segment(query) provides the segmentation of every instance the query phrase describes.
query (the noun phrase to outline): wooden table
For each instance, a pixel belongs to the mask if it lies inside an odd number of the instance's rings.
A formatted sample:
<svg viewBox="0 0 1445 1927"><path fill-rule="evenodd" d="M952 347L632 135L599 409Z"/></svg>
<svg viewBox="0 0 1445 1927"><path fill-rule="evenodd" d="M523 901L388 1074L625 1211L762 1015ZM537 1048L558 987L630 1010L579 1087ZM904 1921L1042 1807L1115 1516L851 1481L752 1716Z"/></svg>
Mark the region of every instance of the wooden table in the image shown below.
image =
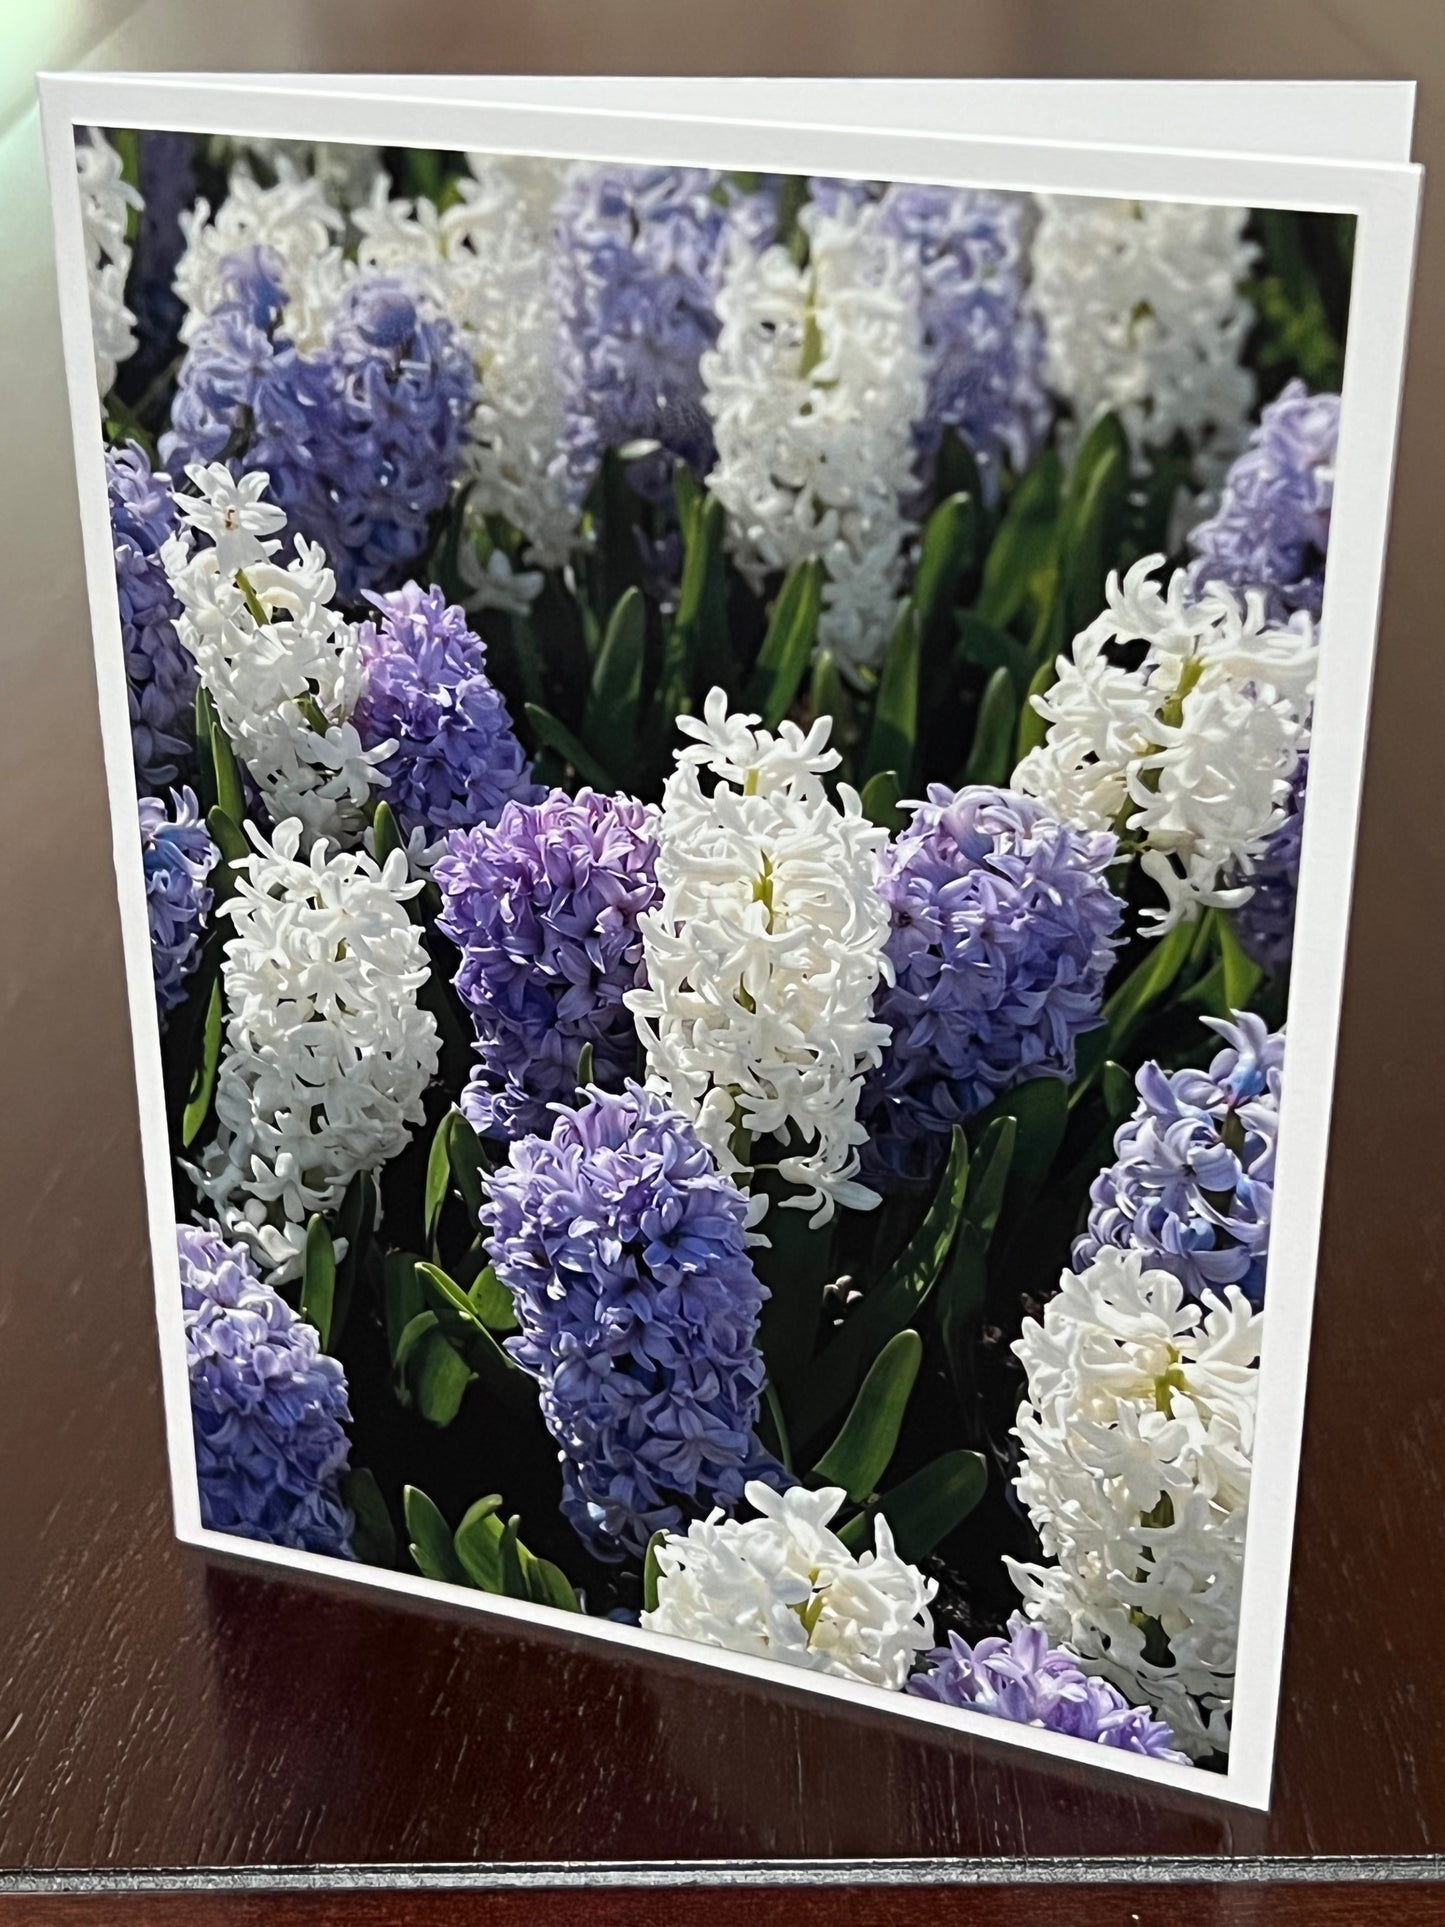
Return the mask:
<svg viewBox="0 0 1445 1927"><path fill-rule="evenodd" d="M1445 1552L1441 1543L1445 1360L1439 1192L1445 876L1439 749L1445 678L1442 507L1445 430L1445 202L1429 193L1344 1021L1274 1807L1266 1818L1150 1791L684 1667L217 1564L171 1542L134 1109L75 508L34 117L18 82L0 160L6 396L3 795L4 948L0 1414L4 1555L0 1565L0 1865L50 1897L0 1897L0 1921L209 1922L718 1921L1391 1921L1445 1919L1430 1857L1445 1848ZM37 57L105 66L1415 76L1423 82L1417 154L1445 161L1445 21L1437 0L1210 0L1209 4L854 1L436 0L426 8L373 0L155 0L72 12ZM258 1868L427 1882L410 1897L242 1894ZM63 1897L88 1876L221 1869L233 1884L214 1895ZM684 1884L706 1876L739 1882L704 1899ZM670 1886L636 1892L654 1862Z"/></svg>

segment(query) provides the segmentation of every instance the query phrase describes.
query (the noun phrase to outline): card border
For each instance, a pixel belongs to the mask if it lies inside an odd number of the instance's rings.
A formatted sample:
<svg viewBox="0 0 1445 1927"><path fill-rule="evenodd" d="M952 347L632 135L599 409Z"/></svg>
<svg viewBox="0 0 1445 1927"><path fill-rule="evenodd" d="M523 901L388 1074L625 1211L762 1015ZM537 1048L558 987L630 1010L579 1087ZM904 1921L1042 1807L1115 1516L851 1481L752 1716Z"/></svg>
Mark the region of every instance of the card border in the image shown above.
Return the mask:
<svg viewBox="0 0 1445 1927"><path fill-rule="evenodd" d="M1369 703L1411 293L1421 169L1409 164L1318 160L648 115L548 103L545 78L528 104L428 97L425 77L408 77L406 98L268 87L266 75L220 81L169 77L41 75L40 92L55 234L62 323L135 1061L176 1533L182 1541L236 1558L459 1607L909 1719L980 1742L1110 1772L1217 1802L1267 1808L1277 1723L1310 1328ZM158 1027L155 1023L143 871L135 829L129 719L91 342L73 128L85 124L306 138L938 182L1105 196L1350 212L1357 218L1332 541L1311 752L1311 798L1302 856L1289 1022L1289 1076L1281 1108L1266 1338L1261 1365L1250 1523L1244 1564L1231 1755L1225 1774L1179 1766L747 1656L405 1575L240 1540L201 1526L187 1385Z"/></svg>

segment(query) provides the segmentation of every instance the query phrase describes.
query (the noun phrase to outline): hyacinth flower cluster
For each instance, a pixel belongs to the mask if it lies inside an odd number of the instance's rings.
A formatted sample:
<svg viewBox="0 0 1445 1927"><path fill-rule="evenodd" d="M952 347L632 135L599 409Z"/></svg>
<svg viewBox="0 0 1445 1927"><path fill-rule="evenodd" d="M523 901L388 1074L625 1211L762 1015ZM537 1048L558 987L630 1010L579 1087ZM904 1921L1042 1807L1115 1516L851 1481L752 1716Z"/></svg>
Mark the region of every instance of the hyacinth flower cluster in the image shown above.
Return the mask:
<svg viewBox="0 0 1445 1927"><path fill-rule="evenodd" d="M764 1291L749 1257L746 1200L722 1173L694 1130L656 1095L630 1083L621 1094L588 1088L576 1110L559 1109L549 1137L524 1137L490 1183L489 1248L496 1275L511 1292L520 1328L506 1349L540 1383L542 1412L562 1459L564 1515L604 1560L644 1552L650 1536L717 1502L730 1508L742 1498L746 1482L769 1465L754 1436L764 1372L755 1337Z"/></svg>
<svg viewBox="0 0 1445 1927"><path fill-rule="evenodd" d="M1028 1378L1016 1432L1023 1450L1015 1485L1050 1563L1007 1561L1029 1618L1053 1641L1066 1644L1084 1670L1111 1682L1131 1704L1153 1708L1191 1760L1227 1751L1253 1448L1261 1321L1236 1285L1195 1304L1172 1272L1153 1266L1144 1252L1104 1246L1083 1272L1065 1273L1041 1320L1027 1319L1015 1349Z"/></svg>
<svg viewBox="0 0 1445 1927"><path fill-rule="evenodd" d="M1254 246L1244 237L1248 210L1226 206L1042 195L1032 249L1032 298L1044 325L1049 385L1070 408L1079 437L1109 412L1118 417L1138 467L1182 436L1191 448L1199 482L1215 481L1243 442L1255 384L1241 357L1254 313L1242 290L1254 260Z"/></svg>
<svg viewBox="0 0 1445 1927"><path fill-rule="evenodd" d="M1285 1050L1285 1032L1270 1033L1261 1018L1245 1012L1232 1021L1204 1020L1225 1042L1206 1070L1167 1071L1148 1061L1137 1074L1138 1107L1115 1135L1115 1161L1101 1172L1092 1187L1087 1228L1075 1244L1074 1267L1084 1272L1107 1247L1142 1252L1151 1266L1172 1273L1194 1300L1233 1285L1256 1307L1263 1303L1272 1211L1275 1157Z"/></svg>
<svg viewBox="0 0 1445 1927"><path fill-rule="evenodd" d="M228 1243L214 1227L180 1225L177 1231L182 1306L202 1524L212 1530L337 1558L351 1558L352 1517L341 1496L341 1479L349 1467L347 1381L340 1365L321 1350L316 1333L260 1275L246 1247Z"/></svg>
<svg viewBox="0 0 1445 1927"><path fill-rule="evenodd" d="M1234 914L1234 930L1247 955L1273 976L1287 970L1292 954L1297 893L1301 858L1309 758L1306 751L1299 756L1281 823L1272 831L1250 874L1251 896Z"/></svg>
<svg viewBox="0 0 1445 1927"><path fill-rule="evenodd" d="M1241 606L1226 589L1192 596L1185 571L1176 571L1163 589L1153 579L1164 558L1149 555L1106 584L1107 608L1057 661L1057 680L1032 701L1048 726L1044 742L1027 753L1013 774L1014 787L1036 797L1059 819L1081 828L1114 831L1165 900L1147 914L1157 935L1209 908L1236 909L1249 898L1251 872L1288 810L1292 779L1308 741L1318 655L1313 627L1302 613L1283 626L1269 624L1261 598L1252 591Z"/></svg>
<svg viewBox="0 0 1445 1927"><path fill-rule="evenodd" d="M156 1004L162 1017L185 999L187 981L198 963L202 927L212 907L213 893L207 882L220 855L200 819L195 795L188 787L172 794L170 805L155 797L140 797L138 811Z"/></svg>
<svg viewBox="0 0 1445 1927"><path fill-rule="evenodd" d="M1188 542L1196 557L1190 577L1196 592L1220 582L1240 596L1253 589L1263 593L1270 618L1281 622L1300 610L1317 622L1321 614L1325 562L1328 548L1339 424L1339 395L1311 393L1297 378L1266 406L1244 452L1229 466L1216 512L1191 531Z"/></svg>
<svg viewBox="0 0 1445 1927"><path fill-rule="evenodd" d="M857 1116L862 1076L878 1064L889 1030L871 1015L875 992L891 973L885 953L889 914L877 887L886 832L864 817L857 792L841 783L835 805L821 779L840 759L827 745L831 719L821 716L807 733L788 721L773 735L748 713L729 713L723 690L709 693L703 718L677 718L687 742L663 791L656 870L661 901L641 917L646 985L625 994L647 1052L650 1078L690 1120L729 1176L748 1174L755 1140L779 1140L778 1172L791 1193L785 1204L810 1211L815 1228L842 1206L869 1209L877 1196L856 1180L867 1129Z"/></svg>
<svg viewBox="0 0 1445 1927"><path fill-rule="evenodd" d="M641 1614L647 1630L891 1690L902 1688L916 1659L933 1645L933 1624L929 1607L937 1585L897 1555L886 1517L874 1521L875 1548L855 1555L829 1527L846 1496L841 1488L793 1485L779 1492L757 1480L747 1484L744 1497L759 1517L729 1521L720 1511L691 1525L685 1534L669 1533L657 1548L657 1605Z"/></svg>
<svg viewBox="0 0 1445 1927"><path fill-rule="evenodd" d="M466 1117L483 1137L513 1138L549 1129L551 1106L574 1101L583 1051L590 1050L593 1082L614 1094L636 1070L640 1048L625 994L645 982L641 918L657 905L657 810L625 797L600 796L585 788L574 798L557 789L537 803L508 803L495 826L454 833L432 873L444 899L440 926L462 953L455 987L474 1025L478 1065L460 1100Z"/></svg>
<svg viewBox="0 0 1445 1927"><path fill-rule="evenodd" d="M910 524L904 504L917 490L913 425L925 415L928 375L921 314L919 257L891 231L881 204L839 197L829 205L811 201L798 217L808 250L802 265L782 242L760 249L733 242L716 300L720 332L701 362L705 405L712 422L718 457L707 486L727 512L730 550L745 577L759 588L771 574L813 557L823 564L827 577L818 638L847 674L858 676L881 655L893 624Z"/></svg>
<svg viewBox="0 0 1445 1927"><path fill-rule="evenodd" d="M605 452L643 441L658 443L658 453L634 463L630 480L640 493L663 504L671 498L673 460L684 461L700 479L712 466L716 447L704 402L701 358L718 337L717 295L730 253L754 253L770 240L775 223L776 197L766 190L748 193L714 169L580 165L571 170L556 207L555 292L562 329L561 369L565 415L563 450L569 486L579 504L597 474Z"/></svg>
<svg viewBox="0 0 1445 1927"><path fill-rule="evenodd" d="M126 305L125 294L132 257L128 234L131 215L142 206L137 186L125 180L120 154L99 128L89 128L75 145L97 390L103 399L114 385L119 368L137 349L136 316Z"/></svg>
<svg viewBox="0 0 1445 1927"><path fill-rule="evenodd" d="M907 1691L933 1702L1180 1764L1187 1758L1174 1747L1172 1731L1142 1707L1132 1705L1107 1681L1083 1672L1070 1652L1050 1646L1043 1630L1016 1613L1009 1620L1006 1637L990 1636L971 1644L952 1632L946 1646L930 1655L931 1665L908 1681Z"/></svg>
<svg viewBox="0 0 1445 1927"><path fill-rule="evenodd" d="M1124 907L1106 880L1117 842L1110 832L1071 830L1029 798L977 785L954 792L935 784L885 853L879 891L891 914L886 951L892 979L875 999L875 1016L892 1031L886 1055L865 1086L861 1115L869 1130L867 1176L881 1182L929 1174L954 1128L1016 1083L1035 1077L1073 1078L1075 1039L1097 1025Z"/></svg>
<svg viewBox="0 0 1445 1927"><path fill-rule="evenodd" d="M178 608L161 553L177 528L177 510L167 475L154 473L143 451L133 444L106 454L106 479L137 783L143 794L155 793L174 780L191 747L196 680L195 663L175 632Z"/></svg>
<svg viewBox="0 0 1445 1927"><path fill-rule="evenodd" d="M929 475L946 431L954 428L974 455L989 499L997 499L1002 470L1022 473L1043 441L1053 410L1044 380L1044 332L1024 285L1025 197L986 190L895 183L881 197L881 226L918 260L922 343L928 382L923 410L912 426L921 476Z"/></svg>
<svg viewBox="0 0 1445 1927"><path fill-rule="evenodd" d="M364 744L351 717L366 685L356 634L334 606L336 583L323 549L297 536L293 561L282 567L276 537L287 516L268 496L269 478L259 471L236 481L222 463L190 467L187 478L197 493L177 498L191 540L178 535L167 542L161 556L178 605L175 628L210 694L225 732L276 822L296 819L304 836L355 845L364 834L379 765L391 751L391 742Z"/></svg>
<svg viewBox="0 0 1445 1927"><path fill-rule="evenodd" d="M448 604L442 589L409 582L387 596L369 596L381 619L360 624L354 641L364 683L351 716L359 738L369 752L386 747L375 773L406 836L417 832L429 844L454 830L495 822L508 801L533 797L530 765L516 737L507 708L486 673L486 648L459 607Z"/></svg>
<svg viewBox="0 0 1445 1927"><path fill-rule="evenodd" d="M474 388L473 360L448 317L434 313L419 289L397 275L332 273L337 286L314 285L294 318L286 256L263 240L220 258L213 268L222 289L190 336L162 458L177 467L229 460L239 474L263 470L290 529L323 546L332 559L342 597L351 602L363 589L388 587L425 548L431 520L444 505L459 464ZM307 327L321 331L316 346L305 343Z"/></svg>
<svg viewBox="0 0 1445 1927"><path fill-rule="evenodd" d="M235 893L223 907L234 932L225 945L222 983L228 1019L215 1096L218 1130L193 1169L196 1190L214 1208L227 1235L249 1247L276 1285L301 1276L309 1218L337 1209L354 1177L376 1170L403 1150L423 1116L422 1097L438 1066L436 1019L417 1002L429 969L422 933L405 909L423 883L408 880L405 853L394 849L381 867L363 852L329 852L324 837L303 858L301 824L292 818L280 824L269 842L249 825L255 851L236 866Z"/></svg>

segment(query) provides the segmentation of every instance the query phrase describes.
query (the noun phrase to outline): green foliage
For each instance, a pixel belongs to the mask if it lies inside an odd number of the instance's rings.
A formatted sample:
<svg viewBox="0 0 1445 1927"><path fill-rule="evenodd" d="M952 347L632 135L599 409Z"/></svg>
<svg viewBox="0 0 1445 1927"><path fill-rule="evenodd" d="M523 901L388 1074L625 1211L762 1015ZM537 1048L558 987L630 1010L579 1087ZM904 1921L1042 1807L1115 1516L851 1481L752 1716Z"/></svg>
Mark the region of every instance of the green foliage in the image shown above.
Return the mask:
<svg viewBox="0 0 1445 1927"><path fill-rule="evenodd" d="M906 1328L888 1341L872 1363L842 1429L814 1468L816 1476L825 1483L842 1485L852 1500L861 1501L873 1490L891 1460L922 1357L922 1345L917 1333Z"/></svg>
<svg viewBox="0 0 1445 1927"><path fill-rule="evenodd" d="M314 1213L309 1221L306 1235L300 1309L300 1316L315 1328L321 1348L325 1352L330 1346L336 1276L336 1264L333 1241L324 1219Z"/></svg>
<svg viewBox="0 0 1445 1927"><path fill-rule="evenodd" d="M893 771L904 791L911 793L914 748L918 731L921 636L920 623L912 602L902 603L883 661L867 750L861 767L865 779L884 771Z"/></svg>
<svg viewBox="0 0 1445 1927"><path fill-rule="evenodd" d="M765 727L775 730L794 703L813 653L822 606L823 570L817 560L808 560L788 571L774 603L768 627L745 697L745 707L759 714Z"/></svg>

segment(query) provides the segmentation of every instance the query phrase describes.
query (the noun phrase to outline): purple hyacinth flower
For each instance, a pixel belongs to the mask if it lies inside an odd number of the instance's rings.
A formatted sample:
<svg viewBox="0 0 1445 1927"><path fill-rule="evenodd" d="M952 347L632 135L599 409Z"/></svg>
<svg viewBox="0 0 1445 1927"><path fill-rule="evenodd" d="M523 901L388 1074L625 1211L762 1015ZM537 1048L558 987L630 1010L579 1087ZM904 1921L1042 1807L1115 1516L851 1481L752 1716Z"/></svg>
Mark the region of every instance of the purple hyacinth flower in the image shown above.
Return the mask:
<svg viewBox="0 0 1445 1927"><path fill-rule="evenodd" d="M1150 1061L1136 1074L1139 1107L1115 1134L1115 1161L1093 1183L1087 1228L1073 1247L1074 1270L1083 1272L1105 1245L1143 1252L1150 1266L1172 1272L1194 1298L1236 1284L1256 1307L1264 1298L1285 1033L1270 1033L1258 1015L1241 1012L1234 1021L1202 1020L1226 1041L1206 1071L1186 1069L1169 1073Z"/></svg>
<svg viewBox="0 0 1445 1927"><path fill-rule="evenodd" d="M1084 1673L1073 1654L1050 1647L1043 1630L1015 1613L1008 1622L1007 1638L992 1635L971 1646L957 1634L950 1634L948 1646L931 1653L929 1669L908 1680L907 1692L939 1703L1168 1761L1186 1763L1186 1756L1175 1748L1173 1731L1146 1708L1131 1706L1112 1684Z"/></svg>
<svg viewBox="0 0 1445 1927"><path fill-rule="evenodd" d="M107 488L131 723L132 747L138 790L143 794L160 790L174 779L191 750L196 679L195 664L177 636L173 621L179 610L158 552L177 526L177 511L167 475L154 473L141 448L131 445L106 453Z"/></svg>
<svg viewBox="0 0 1445 1927"><path fill-rule="evenodd" d="M208 1528L253 1540L348 1559L353 1519L341 1498L340 1481L347 1469L349 1446L343 1426L350 1418L345 1375L337 1361L323 1353L316 1334L258 1274L246 1248L227 1244L214 1227L177 1226L184 1325L202 1521Z"/></svg>
<svg viewBox="0 0 1445 1927"><path fill-rule="evenodd" d="M590 1088L578 1110L558 1110L549 1137L524 1137L491 1181L489 1252L498 1277L512 1293L520 1330L505 1343L518 1364L539 1381L542 1412L564 1467L562 1513L601 1559L642 1554L652 1533L741 1500L748 1478L783 1476L754 1438L765 1371L755 1340L765 1291L748 1256L747 1200L721 1172L689 1123L653 1094L630 1082L620 1095Z"/></svg>
<svg viewBox="0 0 1445 1927"><path fill-rule="evenodd" d="M885 854L880 890L892 914L887 950L895 978L876 999L875 1015L893 1028L883 1063L865 1084L861 1112L871 1131L865 1169L873 1183L929 1174L952 1128L1019 1082L1040 1077L1072 1078L1076 1038L1097 1025L1124 907L1106 882L1117 841L1107 832L1081 832L1057 822L1031 799L982 785L951 790L936 784Z"/></svg>
<svg viewBox="0 0 1445 1927"><path fill-rule="evenodd" d="M922 473L929 473L947 428L953 427L975 456L988 498L996 499L1003 466L1022 473L1047 434L1053 411L1044 377L1045 346L1041 319L1026 301L1022 274L1027 197L988 190L894 183L882 193L882 224L917 260L921 279L920 312L928 380L927 408L914 429Z"/></svg>
<svg viewBox="0 0 1445 1927"><path fill-rule="evenodd" d="M430 841L452 830L494 823L509 800L529 801L540 795L503 700L485 672L486 650L460 607L448 604L442 589L410 582L386 596L367 595L380 614L380 622L366 621L357 630L358 649L367 673L367 685L351 719L368 750L392 739L398 747L378 768L389 784L384 795L406 834L419 827Z"/></svg>
<svg viewBox="0 0 1445 1927"><path fill-rule="evenodd" d="M771 237L776 207L771 192L745 193L717 170L607 164L575 168L558 202L555 292L563 323L562 362L566 415L564 462L577 501L587 494L605 453L636 440L656 440L662 452L629 465L629 479L638 492L659 503L670 503L673 460L683 460L701 478L715 459L711 424L704 408L700 356L717 338L716 296L730 239L736 234L757 247Z"/></svg>
<svg viewBox="0 0 1445 1927"><path fill-rule="evenodd" d="M617 1092L637 1067L638 1037L623 994L645 981L639 918L656 904L657 812L626 797L600 796L585 788L574 798L557 789L536 804L510 803L494 827L453 834L432 873L445 901L440 926L462 952L456 987L475 1024L478 1063L461 1107L481 1135L509 1138L550 1129L550 1106L574 1101L581 1048L591 1045L594 1082Z"/></svg>
<svg viewBox="0 0 1445 1927"><path fill-rule="evenodd" d="M1289 966L1292 954L1296 900L1302 844L1309 757L1305 751L1297 762L1284 818L1271 833L1247 880L1253 887L1253 894L1234 914L1234 929L1245 952L1268 973L1276 976Z"/></svg>
<svg viewBox="0 0 1445 1927"><path fill-rule="evenodd" d="M1252 589L1263 593L1270 618L1281 622L1300 609L1319 620L1331 518L1340 398L1332 394L1313 394L1296 378L1266 407L1246 449L1228 470L1218 511L1192 531L1188 539L1196 555L1190 578L1196 594L1219 581L1240 596Z"/></svg>
<svg viewBox="0 0 1445 1927"><path fill-rule="evenodd" d="M127 386L131 393L140 393L165 372L174 357L185 307L173 286L175 271L186 244L180 218L197 199L193 157L197 139L193 134L144 129L138 133L138 182L142 201L132 270L126 296L137 318L138 347L127 366Z"/></svg>
<svg viewBox="0 0 1445 1927"><path fill-rule="evenodd" d="M206 882L220 855L199 818L197 800L189 787L172 793L170 812L159 798L141 797L138 810L151 945L152 970L158 1008L162 1017L185 999L185 984L199 958L201 928L212 906L212 892Z"/></svg>
<svg viewBox="0 0 1445 1927"><path fill-rule="evenodd" d="M237 473L265 469L273 498L288 513L287 543L298 533L324 547L343 601L390 585L425 549L432 519L444 506L458 468L476 379L471 358L446 317L431 318L403 278L373 273L351 283L338 305L323 349L302 355L284 331L283 266L273 251L257 246L225 262L226 295L196 334L178 378L171 428L160 446L172 466L228 459Z"/></svg>

